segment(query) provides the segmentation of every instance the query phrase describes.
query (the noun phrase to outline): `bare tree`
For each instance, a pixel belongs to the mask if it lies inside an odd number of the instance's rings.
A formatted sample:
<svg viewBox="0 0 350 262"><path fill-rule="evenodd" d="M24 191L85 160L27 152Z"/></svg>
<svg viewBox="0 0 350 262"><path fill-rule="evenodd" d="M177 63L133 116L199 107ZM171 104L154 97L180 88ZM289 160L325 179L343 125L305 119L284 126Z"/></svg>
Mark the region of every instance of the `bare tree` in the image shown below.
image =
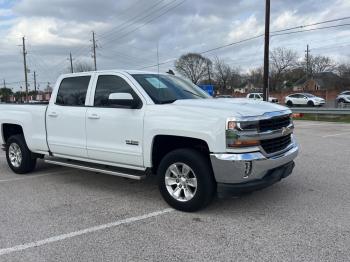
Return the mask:
<svg viewBox="0 0 350 262"><path fill-rule="evenodd" d="M274 90L275 89L283 82L283 74L289 71L297 66L297 57L298 57L296 52L290 49L287 49L282 47L278 47L278 48L273 49L270 54L271 72L271 86Z"/></svg>
<svg viewBox="0 0 350 262"><path fill-rule="evenodd" d="M350 64L341 64L337 67L337 71L340 77L346 78L350 78Z"/></svg>
<svg viewBox="0 0 350 262"><path fill-rule="evenodd" d="M263 85L263 67L260 67L250 70L249 75L249 79L252 84L257 87L262 87Z"/></svg>
<svg viewBox="0 0 350 262"><path fill-rule="evenodd" d="M315 74L328 71L328 72L333 71L336 69L336 65L331 58L324 56L311 56L309 60L310 68L312 74Z"/></svg>
<svg viewBox="0 0 350 262"><path fill-rule="evenodd" d="M76 64L75 62L74 68L74 72L83 72L92 71L94 70L93 66L85 62L77 62Z"/></svg>
<svg viewBox="0 0 350 262"><path fill-rule="evenodd" d="M208 76L208 74L210 67L212 63L208 58L206 58L199 54L195 53L187 53L189 54L182 55L179 59L175 61L175 67L178 72L182 75L188 78L196 85L199 81Z"/></svg>
<svg viewBox="0 0 350 262"><path fill-rule="evenodd" d="M231 75L232 71L229 65L224 62L225 61L221 59L217 57L216 56L214 63L214 76L217 84L218 84L220 92L223 93L227 89L228 85Z"/></svg>

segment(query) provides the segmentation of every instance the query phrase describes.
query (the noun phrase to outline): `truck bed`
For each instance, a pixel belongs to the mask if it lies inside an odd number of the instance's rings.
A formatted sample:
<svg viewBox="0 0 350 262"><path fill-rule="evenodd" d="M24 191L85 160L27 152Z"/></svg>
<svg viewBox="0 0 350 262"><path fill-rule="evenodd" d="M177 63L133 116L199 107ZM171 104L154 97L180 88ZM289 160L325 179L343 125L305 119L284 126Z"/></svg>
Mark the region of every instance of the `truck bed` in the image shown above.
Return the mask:
<svg viewBox="0 0 350 262"><path fill-rule="evenodd" d="M47 152L48 148L46 138L46 121L45 117L47 108L47 104L36 104L0 104L0 119L1 129L5 125L9 124L22 126L23 132L28 146L31 151L40 153L41 152ZM4 144L4 137L0 137L1 144Z"/></svg>

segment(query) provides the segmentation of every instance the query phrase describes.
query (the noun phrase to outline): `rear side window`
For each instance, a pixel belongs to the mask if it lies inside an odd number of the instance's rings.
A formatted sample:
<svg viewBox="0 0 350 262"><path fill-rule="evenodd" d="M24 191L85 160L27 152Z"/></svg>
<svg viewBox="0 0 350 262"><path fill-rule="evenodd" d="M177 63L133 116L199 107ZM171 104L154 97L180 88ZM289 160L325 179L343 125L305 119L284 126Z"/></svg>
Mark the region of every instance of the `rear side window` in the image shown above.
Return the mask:
<svg viewBox="0 0 350 262"><path fill-rule="evenodd" d="M71 77L63 79L60 84L56 100L56 104L58 105L67 106L84 106L85 104L86 96L91 76L80 76L76 77Z"/></svg>
<svg viewBox="0 0 350 262"><path fill-rule="evenodd" d="M250 98L254 98L254 94L250 94L249 97Z"/></svg>

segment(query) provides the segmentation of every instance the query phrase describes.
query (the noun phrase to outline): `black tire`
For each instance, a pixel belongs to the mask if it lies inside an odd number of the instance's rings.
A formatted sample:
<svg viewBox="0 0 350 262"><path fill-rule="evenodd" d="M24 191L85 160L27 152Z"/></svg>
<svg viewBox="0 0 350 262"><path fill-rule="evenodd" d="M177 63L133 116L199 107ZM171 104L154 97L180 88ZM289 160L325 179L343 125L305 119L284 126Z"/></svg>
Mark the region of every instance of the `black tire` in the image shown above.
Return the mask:
<svg viewBox="0 0 350 262"><path fill-rule="evenodd" d="M165 201L172 207L180 211L193 212L201 209L208 205L214 196L216 189L216 182L215 182L209 158L207 158L198 151L191 149L177 149L167 154L162 160L157 171L159 190ZM175 163L183 163L191 168L197 179L197 188L192 199L182 202L174 198L169 192L165 182L166 171Z"/></svg>
<svg viewBox="0 0 350 262"><path fill-rule="evenodd" d="M345 105L345 100L342 98L337 101L337 106L339 107L343 107L344 103Z"/></svg>
<svg viewBox="0 0 350 262"><path fill-rule="evenodd" d="M307 104L309 107L314 107L315 105L313 101L308 101Z"/></svg>
<svg viewBox="0 0 350 262"><path fill-rule="evenodd" d="M293 105L292 101L288 100L286 104L287 106L292 107Z"/></svg>
<svg viewBox="0 0 350 262"><path fill-rule="evenodd" d="M23 135L15 135L10 137L7 141L6 146L6 156L7 162L12 171L18 174L25 174L30 172L34 170L36 165L36 159L28 148ZM11 145L17 145L21 152L22 158L20 162L19 166L17 166L13 165L10 159L10 149Z"/></svg>

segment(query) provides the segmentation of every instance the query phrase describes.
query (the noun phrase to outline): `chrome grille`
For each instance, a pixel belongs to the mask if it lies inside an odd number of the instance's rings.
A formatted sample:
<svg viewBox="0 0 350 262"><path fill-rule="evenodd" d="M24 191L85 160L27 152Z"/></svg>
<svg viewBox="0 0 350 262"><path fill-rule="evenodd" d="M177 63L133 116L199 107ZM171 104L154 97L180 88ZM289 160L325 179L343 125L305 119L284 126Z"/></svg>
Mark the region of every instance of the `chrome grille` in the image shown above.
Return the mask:
<svg viewBox="0 0 350 262"><path fill-rule="evenodd" d="M265 140L261 140L261 145L264 150L267 154L270 154L281 151L286 148L291 144L291 134L289 134L289 135L281 137Z"/></svg>
<svg viewBox="0 0 350 262"><path fill-rule="evenodd" d="M275 117L270 119L260 120L259 123L259 131L262 132L268 131L271 130L278 130L284 128L282 127L286 127L291 124L291 119L289 115L283 115L285 116Z"/></svg>

